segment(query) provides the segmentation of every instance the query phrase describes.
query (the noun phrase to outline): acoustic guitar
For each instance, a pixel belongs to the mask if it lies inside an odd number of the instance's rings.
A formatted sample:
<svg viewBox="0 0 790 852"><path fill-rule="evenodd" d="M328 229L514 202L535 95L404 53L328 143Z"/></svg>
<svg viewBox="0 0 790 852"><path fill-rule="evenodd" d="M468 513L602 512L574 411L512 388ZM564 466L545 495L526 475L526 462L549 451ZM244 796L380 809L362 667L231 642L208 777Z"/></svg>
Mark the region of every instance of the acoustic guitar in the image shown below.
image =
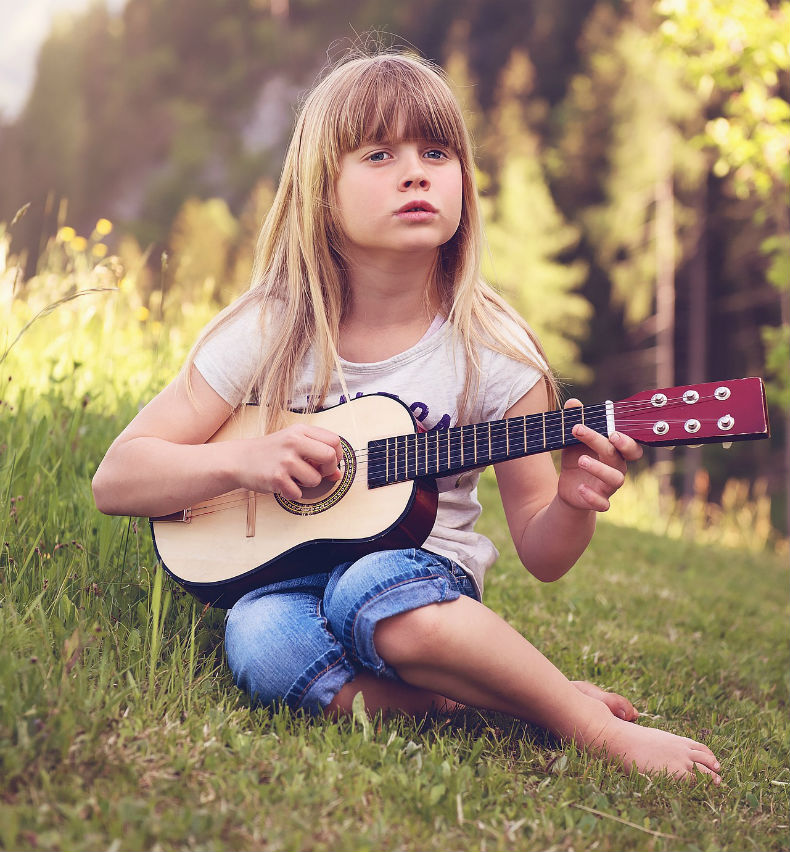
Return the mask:
<svg viewBox="0 0 790 852"><path fill-rule="evenodd" d="M641 392L624 400L424 432L419 431L408 407L392 396L372 394L309 415L289 413L293 421L303 419L339 434L343 451L340 481L325 480L317 487L303 489L302 499L294 501L277 494L235 490L173 514L149 519L156 552L164 567L175 580L204 603L228 608L249 590L271 582L325 571L337 564L376 550L418 547L427 539L435 520L438 498L435 479L494 464L579 443L571 428L579 422L606 436L617 430L642 443L660 446L761 439L769 436L764 387L760 378L747 378ZM220 441L259 435L258 409L251 405L223 425L209 441Z"/></svg>

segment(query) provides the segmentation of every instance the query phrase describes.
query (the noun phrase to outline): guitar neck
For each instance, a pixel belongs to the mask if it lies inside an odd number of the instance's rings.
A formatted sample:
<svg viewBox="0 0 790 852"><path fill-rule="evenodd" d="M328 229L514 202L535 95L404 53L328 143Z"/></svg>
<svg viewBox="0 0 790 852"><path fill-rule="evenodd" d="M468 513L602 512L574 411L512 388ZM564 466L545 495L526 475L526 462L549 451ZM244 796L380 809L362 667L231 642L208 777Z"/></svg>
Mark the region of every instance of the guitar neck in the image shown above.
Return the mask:
<svg viewBox="0 0 790 852"><path fill-rule="evenodd" d="M580 442L572 434L573 426L580 422L603 435L609 435L613 429L612 403L595 404L524 416L454 427L444 430L410 434L370 441L368 445L368 486L373 488L423 477L440 477L458 474L468 470L526 456L560 449Z"/></svg>

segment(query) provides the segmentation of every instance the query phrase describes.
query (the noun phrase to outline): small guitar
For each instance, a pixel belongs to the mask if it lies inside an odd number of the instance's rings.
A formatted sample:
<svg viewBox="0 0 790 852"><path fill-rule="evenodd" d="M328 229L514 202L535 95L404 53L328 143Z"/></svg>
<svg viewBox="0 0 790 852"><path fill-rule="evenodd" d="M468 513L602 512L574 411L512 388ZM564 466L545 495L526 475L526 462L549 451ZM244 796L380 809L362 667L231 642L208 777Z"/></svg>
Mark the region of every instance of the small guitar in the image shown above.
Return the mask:
<svg viewBox="0 0 790 852"><path fill-rule="evenodd" d="M573 425L580 422L606 436L617 430L640 442L660 446L766 438L769 434L764 388L759 377L642 392L625 400L419 433L409 409L399 400L385 395L367 395L311 415L289 414L295 420L304 418L341 436L343 455L340 481L325 480L317 487L304 489L301 500L242 490L229 492L171 515L150 519L156 552L170 576L203 602L228 608L247 591L270 582L313 573L373 551L420 546L429 535L435 519L438 499L435 478L580 443L572 434ZM250 406L240 415L227 421L209 441L218 441L258 435L258 410Z"/></svg>

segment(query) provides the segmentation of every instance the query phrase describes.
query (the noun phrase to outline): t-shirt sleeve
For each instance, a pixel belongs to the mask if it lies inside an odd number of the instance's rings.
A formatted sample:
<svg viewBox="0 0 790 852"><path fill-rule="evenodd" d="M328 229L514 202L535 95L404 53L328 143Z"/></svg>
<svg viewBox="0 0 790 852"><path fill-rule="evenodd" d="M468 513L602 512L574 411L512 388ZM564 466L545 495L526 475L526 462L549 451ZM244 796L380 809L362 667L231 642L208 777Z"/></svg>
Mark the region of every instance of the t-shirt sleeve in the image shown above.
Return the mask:
<svg viewBox="0 0 790 852"><path fill-rule="evenodd" d="M489 420L499 419L541 379L543 374L538 368L515 360L503 354L490 350L485 350L483 361L484 397L483 395L484 419ZM539 365L545 364L529 336L522 329L508 323L508 335L510 342L514 343L518 349Z"/></svg>
<svg viewBox="0 0 790 852"><path fill-rule="evenodd" d="M227 402L235 408L243 402L243 398L260 360L262 349L262 334L258 309L252 306L242 310L225 324L209 335L201 345L195 357L195 366L209 385Z"/></svg>

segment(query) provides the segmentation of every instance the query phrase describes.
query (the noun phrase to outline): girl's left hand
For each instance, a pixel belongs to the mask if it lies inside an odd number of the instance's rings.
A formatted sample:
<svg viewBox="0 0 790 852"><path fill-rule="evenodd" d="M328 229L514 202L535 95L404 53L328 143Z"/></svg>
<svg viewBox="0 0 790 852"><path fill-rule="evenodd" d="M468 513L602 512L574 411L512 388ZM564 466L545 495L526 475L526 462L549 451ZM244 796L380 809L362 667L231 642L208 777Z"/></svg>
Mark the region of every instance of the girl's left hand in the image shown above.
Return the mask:
<svg viewBox="0 0 790 852"><path fill-rule="evenodd" d="M565 503L574 508L602 512L607 511L610 505L610 497L623 485L628 461L638 460L643 454L642 447L631 438L617 432L608 437L578 423L572 430L573 435L583 443L563 449L561 457L561 469L558 486L558 495ZM576 399L569 399L564 408L580 406L581 402Z"/></svg>

